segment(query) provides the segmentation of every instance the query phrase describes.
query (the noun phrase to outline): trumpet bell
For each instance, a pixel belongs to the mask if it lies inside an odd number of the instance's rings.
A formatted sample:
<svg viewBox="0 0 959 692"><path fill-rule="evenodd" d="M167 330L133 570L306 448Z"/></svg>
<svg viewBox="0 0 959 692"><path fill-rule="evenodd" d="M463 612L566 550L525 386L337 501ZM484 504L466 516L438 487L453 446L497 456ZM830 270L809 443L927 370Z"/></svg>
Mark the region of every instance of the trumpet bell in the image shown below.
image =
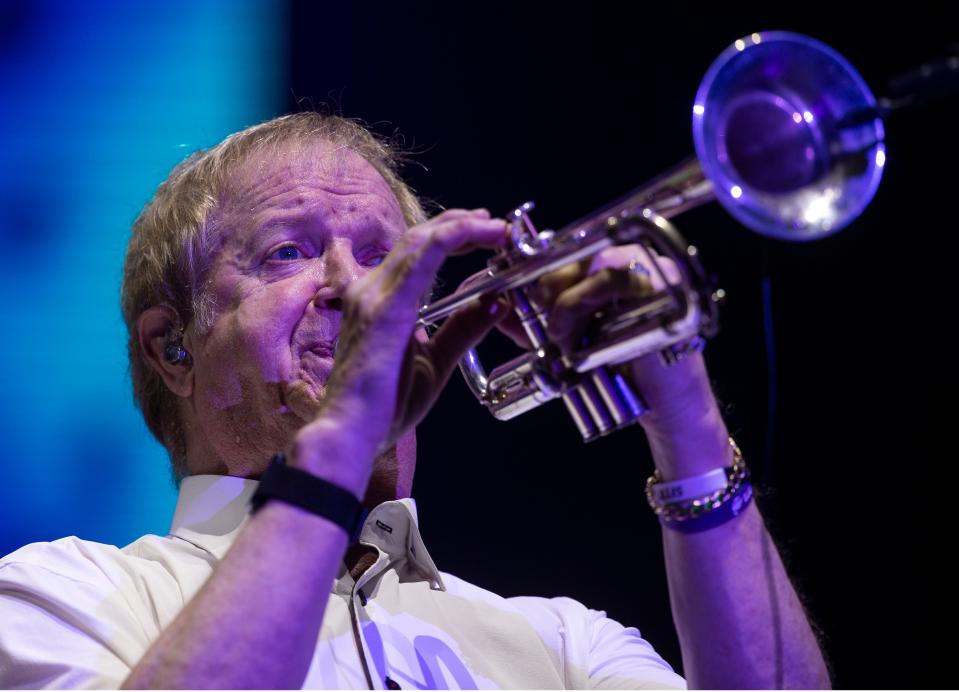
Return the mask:
<svg viewBox="0 0 959 692"><path fill-rule="evenodd" d="M876 193L885 162L881 113L871 92L854 68L836 52L812 38L785 32L766 32L738 40L711 65L696 95L693 122L696 155L641 187L557 231L538 231L530 218L531 202L514 209L509 219L511 243L489 260L486 279L421 309L419 324L432 324L486 295L508 295L533 349L487 374L473 349L461 362L461 370L475 396L499 419L508 419L560 397L586 441L635 423L649 409L616 366L656 351L667 366L696 351L717 331L718 310L723 294L702 271L695 248L686 244L669 219L716 198L742 224L762 234L785 240L813 240L840 231L862 212ZM576 349L563 351L548 339L549 311L526 290L531 283L564 265L586 259L616 244L643 246L651 265L644 273L659 277L657 292L624 309L614 304L599 309ZM679 277L668 281L659 260L669 260Z"/></svg>
<svg viewBox="0 0 959 692"><path fill-rule="evenodd" d="M856 70L839 54L813 38L788 32L764 32L738 40L716 59L705 75L695 99L693 125L696 154L706 178L710 179L716 199L741 223L765 235L787 240L809 240L827 236L845 227L863 211L877 191L885 161L883 124L873 95Z"/></svg>

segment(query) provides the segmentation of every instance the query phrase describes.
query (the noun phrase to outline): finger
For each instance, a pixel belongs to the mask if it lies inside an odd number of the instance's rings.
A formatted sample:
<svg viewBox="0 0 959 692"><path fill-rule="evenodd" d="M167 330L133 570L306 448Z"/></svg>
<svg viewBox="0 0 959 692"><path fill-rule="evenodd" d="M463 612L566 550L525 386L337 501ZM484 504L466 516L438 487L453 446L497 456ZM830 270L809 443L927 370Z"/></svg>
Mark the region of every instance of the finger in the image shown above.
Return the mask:
<svg viewBox="0 0 959 692"><path fill-rule="evenodd" d="M437 250L447 255L479 248L495 249L503 246L506 240L507 222L500 218L490 218L488 212L482 211L484 213L476 212L466 216L444 219L429 229L427 249Z"/></svg>
<svg viewBox="0 0 959 692"><path fill-rule="evenodd" d="M508 305L507 315L496 322L496 328L503 333L519 346L525 349L531 348L531 344L513 308L508 299L504 296L500 298ZM453 295L469 289L490 278L490 274L487 268L471 275L461 283Z"/></svg>
<svg viewBox="0 0 959 692"><path fill-rule="evenodd" d="M529 296L542 307L549 307L559 294L571 287L587 275L587 266L588 260L581 262L571 263L543 276L528 288Z"/></svg>
<svg viewBox="0 0 959 692"><path fill-rule="evenodd" d="M437 376L441 384L446 381L466 351L477 344L486 336L490 329L511 312L509 305L504 299L485 299L469 307L460 310L453 314L431 338L428 346Z"/></svg>
<svg viewBox="0 0 959 692"><path fill-rule="evenodd" d="M418 338L423 332L418 332L413 336L419 343L417 349L411 341L406 356L405 376L401 381L397 402L401 414L395 422L392 433L394 438L410 426L418 423L426 414L449 379L458 362L469 348L480 342L496 322L508 313L508 304L501 300L488 300L459 311L449 318L431 339Z"/></svg>
<svg viewBox="0 0 959 692"><path fill-rule="evenodd" d="M427 220L423 224L434 225L445 224L462 220L479 219L490 219L490 213L486 208L466 209L455 208L446 210Z"/></svg>
<svg viewBox="0 0 959 692"><path fill-rule="evenodd" d="M484 216L489 219L490 214L488 210L484 208L467 209L461 208L454 208L450 209L446 209L430 219L430 221L440 219L452 219L460 217L472 215L475 216Z"/></svg>
<svg viewBox="0 0 959 692"><path fill-rule="evenodd" d="M416 301L432 284L434 276L448 255L480 247L491 248L499 247L504 243L506 223L501 219L490 219L487 212L482 210L439 216L432 220L409 229L401 241L386 257L376 273L375 280L381 282L379 289L403 302Z"/></svg>
<svg viewBox="0 0 959 692"><path fill-rule="evenodd" d="M524 349L528 349L532 348L532 344L518 316L511 306L507 315L496 324L496 328L512 340L517 345Z"/></svg>
<svg viewBox="0 0 959 692"><path fill-rule="evenodd" d="M623 245L608 248L579 262L567 265L540 278L530 289L531 297L542 306L547 307L553 303L557 296L587 276L609 267L624 267L637 260L646 267L652 266L652 261L644 247L639 245Z"/></svg>
<svg viewBox="0 0 959 692"><path fill-rule="evenodd" d="M608 267L626 267L632 262L637 261L642 263L646 266L650 265L649 256L640 244L629 244L610 247L592 256L589 263L589 273L591 274Z"/></svg>
<svg viewBox="0 0 959 692"><path fill-rule="evenodd" d="M609 248L593 256L590 266L591 274L608 267L634 267L648 276L655 290L662 290L668 285L674 285L681 282L681 274L675 262L669 258L661 255L653 249L639 244L632 244Z"/></svg>
<svg viewBox="0 0 959 692"><path fill-rule="evenodd" d="M626 299L642 297L653 292L653 287L648 278L627 269L607 267L592 275L560 294L551 308L547 329L547 333L551 339L565 349L569 347L572 337L581 330L588 318L615 299Z"/></svg>
<svg viewBox="0 0 959 692"><path fill-rule="evenodd" d="M483 269L471 275L460 283L453 295L455 295L473 287L481 283L490 277L490 273L488 269Z"/></svg>

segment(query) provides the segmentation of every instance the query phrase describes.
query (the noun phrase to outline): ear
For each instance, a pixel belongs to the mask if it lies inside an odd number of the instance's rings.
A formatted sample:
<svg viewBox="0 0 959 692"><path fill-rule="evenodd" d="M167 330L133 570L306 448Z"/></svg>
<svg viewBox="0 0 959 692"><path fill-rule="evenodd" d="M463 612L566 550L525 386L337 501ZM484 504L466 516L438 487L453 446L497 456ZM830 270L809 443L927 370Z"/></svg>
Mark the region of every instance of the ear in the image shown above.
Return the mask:
<svg viewBox="0 0 959 692"><path fill-rule="evenodd" d="M146 361L162 379L169 390L178 396L186 398L192 395L194 382L192 361L170 362L166 357L165 352L169 337L182 323L176 311L168 305L162 304L147 309L138 318L136 326L141 353ZM192 356L192 345L189 333L184 333L183 346Z"/></svg>

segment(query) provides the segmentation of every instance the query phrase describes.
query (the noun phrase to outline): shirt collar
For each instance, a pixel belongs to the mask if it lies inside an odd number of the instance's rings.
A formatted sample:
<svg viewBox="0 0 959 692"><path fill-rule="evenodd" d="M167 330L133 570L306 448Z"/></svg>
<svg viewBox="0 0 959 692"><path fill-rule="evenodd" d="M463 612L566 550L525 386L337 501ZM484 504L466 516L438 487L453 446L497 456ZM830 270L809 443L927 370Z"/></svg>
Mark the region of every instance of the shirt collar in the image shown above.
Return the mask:
<svg viewBox="0 0 959 692"><path fill-rule="evenodd" d="M238 477L214 475L195 475L183 479L171 527L170 534L191 543L213 555L218 561L222 559L249 517L251 500L259 481ZM360 532L359 543L375 546L384 551L393 559L407 558L422 578L430 582L434 589L446 590L442 579L423 542L418 525L418 516L415 501L411 498L383 502L370 511Z"/></svg>

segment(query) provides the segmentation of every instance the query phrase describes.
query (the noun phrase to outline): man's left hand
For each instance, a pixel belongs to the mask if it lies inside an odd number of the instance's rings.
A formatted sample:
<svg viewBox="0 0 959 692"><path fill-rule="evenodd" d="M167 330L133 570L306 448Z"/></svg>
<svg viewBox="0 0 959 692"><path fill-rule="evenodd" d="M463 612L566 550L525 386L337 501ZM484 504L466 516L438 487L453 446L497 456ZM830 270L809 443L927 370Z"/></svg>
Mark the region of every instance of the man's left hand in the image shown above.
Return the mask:
<svg viewBox="0 0 959 692"><path fill-rule="evenodd" d="M700 453L700 449L713 450L723 459L727 457L726 433L710 383L702 354L694 351L672 365L665 365L658 353L649 353L621 366L650 410L640 420L656 456L661 471L666 478L694 475L715 468L717 464L713 453ZM679 281L679 270L671 260L657 256L656 261L663 275L656 271L648 251L640 245L626 245L607 249L583 263L571 264L541 278L530 290L532 296L548 313L548 336L566 352L571 352L598 311L615 301L624 304L665 288L663 278L672 283ZM506 319L499 324L500 329L523 347L530 346L517 319Z"/></svg>

